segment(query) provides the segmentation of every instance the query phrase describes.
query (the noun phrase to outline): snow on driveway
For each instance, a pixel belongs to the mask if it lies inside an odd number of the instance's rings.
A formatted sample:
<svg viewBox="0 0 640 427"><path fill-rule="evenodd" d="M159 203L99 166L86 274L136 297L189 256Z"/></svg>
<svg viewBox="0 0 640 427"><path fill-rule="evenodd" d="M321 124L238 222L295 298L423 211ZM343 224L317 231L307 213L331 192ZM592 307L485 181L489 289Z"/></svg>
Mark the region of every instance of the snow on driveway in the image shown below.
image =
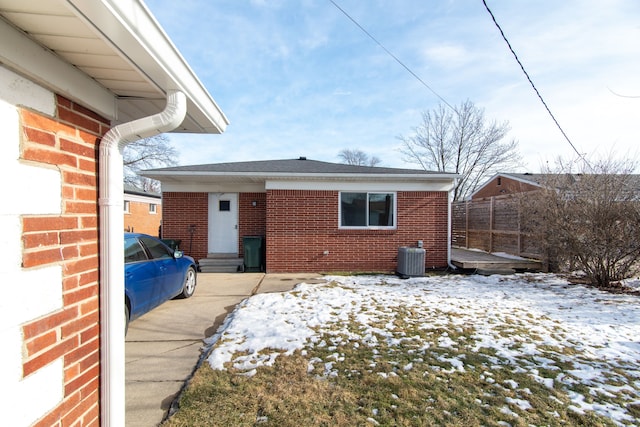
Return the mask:
<svg viewBox="0 0 640 427"><path fill-rule="evenodd" d="M506 361L548 387L563 385L573 402L572 409L578 412L593 410L618 422L635 422L624 405L640 403L640 297L622 294L615 295L579 285L572 285L560 277L548 273L502 276L482 276L444 275L402 280L393 276L346 276L326 277L327 284L300 284L293 291L274 294L258 294L242 302L214 335L205 341L213 347L208 360L213 369L223 369L226 362L250 375L261 365L271 365L279 354L327 344L320 336L346 337L350 340L374 347L380 338L386 340L387 345L397 345L409 338L391 327L396 308L411 309L412 321L425 329L474 327L473 342L460 343L450 339L445 331L436 343L425 341L423 347L456 348L463 345L474 350L489 348L495 351L496 363ZM465 359L453 356L444 360L451 365L451 372L465 370ZM362 326L362 332L356 335L345 327L353 318ZM525 409L529 402L517 398L513 403ZM589 399L575 390L583 390L585 385L589 391ZM328 363L327 375L337 375ZM617 396L617 400L601 398L604 396ZM572 369L560 369L559 363ZM519 385L513 380L512 389Z"/></svg>

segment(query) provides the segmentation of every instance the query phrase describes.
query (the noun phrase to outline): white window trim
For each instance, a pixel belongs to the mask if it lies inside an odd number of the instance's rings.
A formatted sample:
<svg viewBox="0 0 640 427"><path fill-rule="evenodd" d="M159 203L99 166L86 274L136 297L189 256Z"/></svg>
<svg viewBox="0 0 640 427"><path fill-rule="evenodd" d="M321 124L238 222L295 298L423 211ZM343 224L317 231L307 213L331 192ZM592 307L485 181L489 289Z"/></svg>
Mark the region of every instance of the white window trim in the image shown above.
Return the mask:
<svg viewBox="0 0 640 427"><path fill-rule="evenodd" d="M348 230L393 230L397 229L398 220L397 213L397 192L393 191L368 191L349 190L345 191L339 191L338 198L338 228ZM367 193L367 210L366 217L369 217L368 207L369 205L369 194L393 194L393 226L342 226L342 193Z"/></svg>
<svg viewBox="0 0 640 427"><path fill-rule="evenodd" d="M125 214L129 214L130 212L130 201L128 200L124 200L124 212Z"/></svg>
<svg viewBox="0 0 640 427"><path fill-rule="evenodd" d="M150 215L154 215L157 214L157 204L153 203L150 203L149 206L149 213Z"/></svg>

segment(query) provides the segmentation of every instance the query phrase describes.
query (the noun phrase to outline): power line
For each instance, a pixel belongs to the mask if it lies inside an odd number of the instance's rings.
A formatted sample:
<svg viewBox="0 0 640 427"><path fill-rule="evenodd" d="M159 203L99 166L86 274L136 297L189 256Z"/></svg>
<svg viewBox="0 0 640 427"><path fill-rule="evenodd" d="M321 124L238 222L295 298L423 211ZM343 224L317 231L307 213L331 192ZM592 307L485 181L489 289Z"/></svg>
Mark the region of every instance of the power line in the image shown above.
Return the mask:
<svg viewBox="0 0 640 427"><path fill-rule="evenodd" d="M532 87L545 108L552 119L566 140L572 148L578 155L581 158L588 164L587 160L584 157L576 148L567 135L553 114L540 93L536 87L510 43L491 10L487 4L486 0L482 0L487 11L490 15L493 21L517 62Z"/></svg>
<svg viewBox="0 0 640 427"><path fill-rule="evenodd" d="M411 69L402 61L380 42L351 16L333 0L329 0L332 4L350 20L363 32L381 48L409 73L438 98L445 104L450 108L457 113L456 109L450 104L439 94Z"/></svg>
<svg viewBox="0 0 640 427"><path fill-rule="evenodd" d="M576 153L585 163L589 164L584 155L579 152L561 126L537 88L510 43L501 27L498 23L493 13L487 4L486 0L482 0L486 9L514 57L541 102L559 130L565 139ZM457 113L458 111L409 67L379 41L346 11L333 0L329 0L331 3L365 34L381 48L400 65L447 106Z"/></svg>
<svg viewBox="0 0 640 427"><path fill-rule="evenodd" d="M609 91L616 96L624 98L640 98L640 95L627 95L619 94L612 90L613 89L608 88Z"/></svg>

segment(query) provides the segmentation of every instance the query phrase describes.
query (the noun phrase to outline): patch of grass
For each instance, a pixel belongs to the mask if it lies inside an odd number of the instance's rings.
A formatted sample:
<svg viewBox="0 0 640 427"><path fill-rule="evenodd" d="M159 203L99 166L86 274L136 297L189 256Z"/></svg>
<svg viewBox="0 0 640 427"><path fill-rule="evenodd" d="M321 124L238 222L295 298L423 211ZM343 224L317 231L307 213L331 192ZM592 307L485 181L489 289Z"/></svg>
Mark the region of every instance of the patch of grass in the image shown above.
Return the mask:
<svg viewBox="0 0 640 427"><path fill-rule="evenodd" d="M307 372L307 360L298 353L291 356L279 356L272 367L261 367L253 377L245 376L231 369L227 371L212 370L206 363L197 371L180 402L180 411L166 422L166 426L252 426L258 423L268 426L313 426L349 425L358 408L356 398L349 390L344 390L327 381L309 376Z"/></svg>
<svg viewBox="0 0 640 427"><path fill-rule="evenodd" d="M640 419L640 404L629 404L627 407L627 409L634 418Z"/></svg>
<svg viewBox="0 0 640 427"><path fill-rule="evenodd" d="M363 426L372 425L395 426L495 426L507 423L512 426L549 425L614 426L611 420L591 412L581 414L569 409L570 399L562 387L549 388L537 381L529 372L498 356L493 349L472 350L474 328L450 324L427 330L414 324L411 311L398 309L393 317L391 326L403 339L391 341L378 334L376 347L372 347L348 337L363 334L363 328L352 319L345 328L354 335L339 333L323 333L321 340L327 344L295 352L292 356L279 356L272 367L259 367L255 375L249 376L230 368L226 371L214 371L205 363L197 372L181 399L179 411L166 422L165 426L269 426L290 427L313 426ZM444 336L450 339L445 347L439 347L439 338ZM588 392L586 388L576 385L575 391ZM553 377L559 372L550 370L544 374ZM638 412L638 407L629 407L629 413Z"/></svg>

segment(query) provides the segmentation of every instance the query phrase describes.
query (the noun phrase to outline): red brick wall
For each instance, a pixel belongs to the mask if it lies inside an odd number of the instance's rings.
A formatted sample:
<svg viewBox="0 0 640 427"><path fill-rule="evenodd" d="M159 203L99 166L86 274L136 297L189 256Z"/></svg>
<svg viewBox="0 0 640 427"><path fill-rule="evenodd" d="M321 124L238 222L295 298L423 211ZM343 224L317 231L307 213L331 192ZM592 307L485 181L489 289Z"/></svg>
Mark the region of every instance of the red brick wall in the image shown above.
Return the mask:
<svg viewBox="0 0 640 427"><path fill-rule="evenodd" d="M64 401L36 424L40 426L61 425L99 426L99 383L100 361L99 332L98 237L97 148L100 138L109 128L108 122L94 113L62 97L57 97L57 117L48 117L26 110L21 111L22 136L21 159L56 166L62 173L62 214L53 216L24 215L22 219L23 235L23 268L28 269L54 264L62 265L63 308L23 325L25 346L23 372L25 376L35 372L52 361L62 357L64 366Z"/></svg>
<svg viewBox="0 0 640 427"><path fill-rule="evenodd" d="M156 212L152 214L149 210L149 206L151 202L129 201L129 212L124 214L124 226L126 231L148 234L154 236L158 236L162 215L162 207L160 199L151 203L156 204Z"/></svg>
<svg viewBox="0 0 640 427"><path fill-rule="evenodd" d="M446 192L397 192L397 230L342 230L338 228L338 211L339 193L335 191L267 190L267 201L269 208L267 212L266 259L266 272L394 272L397 265L397 251L400 246L415 246L418 240L422 240L426 251L426 268L441 268L447 266L447 232L448 196Z"/></svg>
<svg viewBox="0 0 640 427"><path fill-rule="evenodd" d="M243 255L244 251L242 240L243 236L266 236L266 193L240 193L239 198L239 254ZM251 205L255 200L256 206Z"/></svg>
<svg viewBox="0 0 640 427"><path fill-rule="evenodd" d="M186 254L192 256L197 260L207 256L208 248L208 193L199 192L195 193L164 192L162 202L163 207L162 232L162 238L169 239L181 239L180 249L184 250ZM190 243L191 235L188 230L190 225L195 225L195 230L192 243Z"/></svg>
<svg viewBox="0 0 640 427"><path fill-rule="evenodd" d="M540 189L540 187L506 177L496 177L485 185L485 186L472 196L473 199L478 199L524 192L531 191L535 191Z"/></svg>
<svg viewBox="0 0 640 427"><path fill-rule="evenodd" d="M182 239L181 248L189 255L193 256L197 260L206 257L208 252L208 193L194 193L164 192L163 197L163 238ZM239 193L239 254L243 254L242 241L242 236L251 235L266 235L266 193ZM193 239L192 254L189 253L189 243L190 235L187 228L192 224L196 224L196 232ZM256 201L256 207L252 206L252 201Z"/></svg>
<svg viewBox="0 0 640 427"><path fill-rule="evenodd" d="M414 246L421 239L426 250L426 268L442 268L447 266L447 232L448 196L446 192L397 192L398 227L394 230L339 230L338 225L338 191L316 191L270 190L266 193L240 193L239 198L239 254L243 254L242 235L262 235L266 237L267 272L394 272L397 264L397 251L399 246ZM197 259L206 257L208 248L208 193L188 193L166 192L163 196L163 238L182 239L181 248L189 254L189 240L188 225L196 224L191 256ZM258 205L252 206L254 199Z"/></svg>

